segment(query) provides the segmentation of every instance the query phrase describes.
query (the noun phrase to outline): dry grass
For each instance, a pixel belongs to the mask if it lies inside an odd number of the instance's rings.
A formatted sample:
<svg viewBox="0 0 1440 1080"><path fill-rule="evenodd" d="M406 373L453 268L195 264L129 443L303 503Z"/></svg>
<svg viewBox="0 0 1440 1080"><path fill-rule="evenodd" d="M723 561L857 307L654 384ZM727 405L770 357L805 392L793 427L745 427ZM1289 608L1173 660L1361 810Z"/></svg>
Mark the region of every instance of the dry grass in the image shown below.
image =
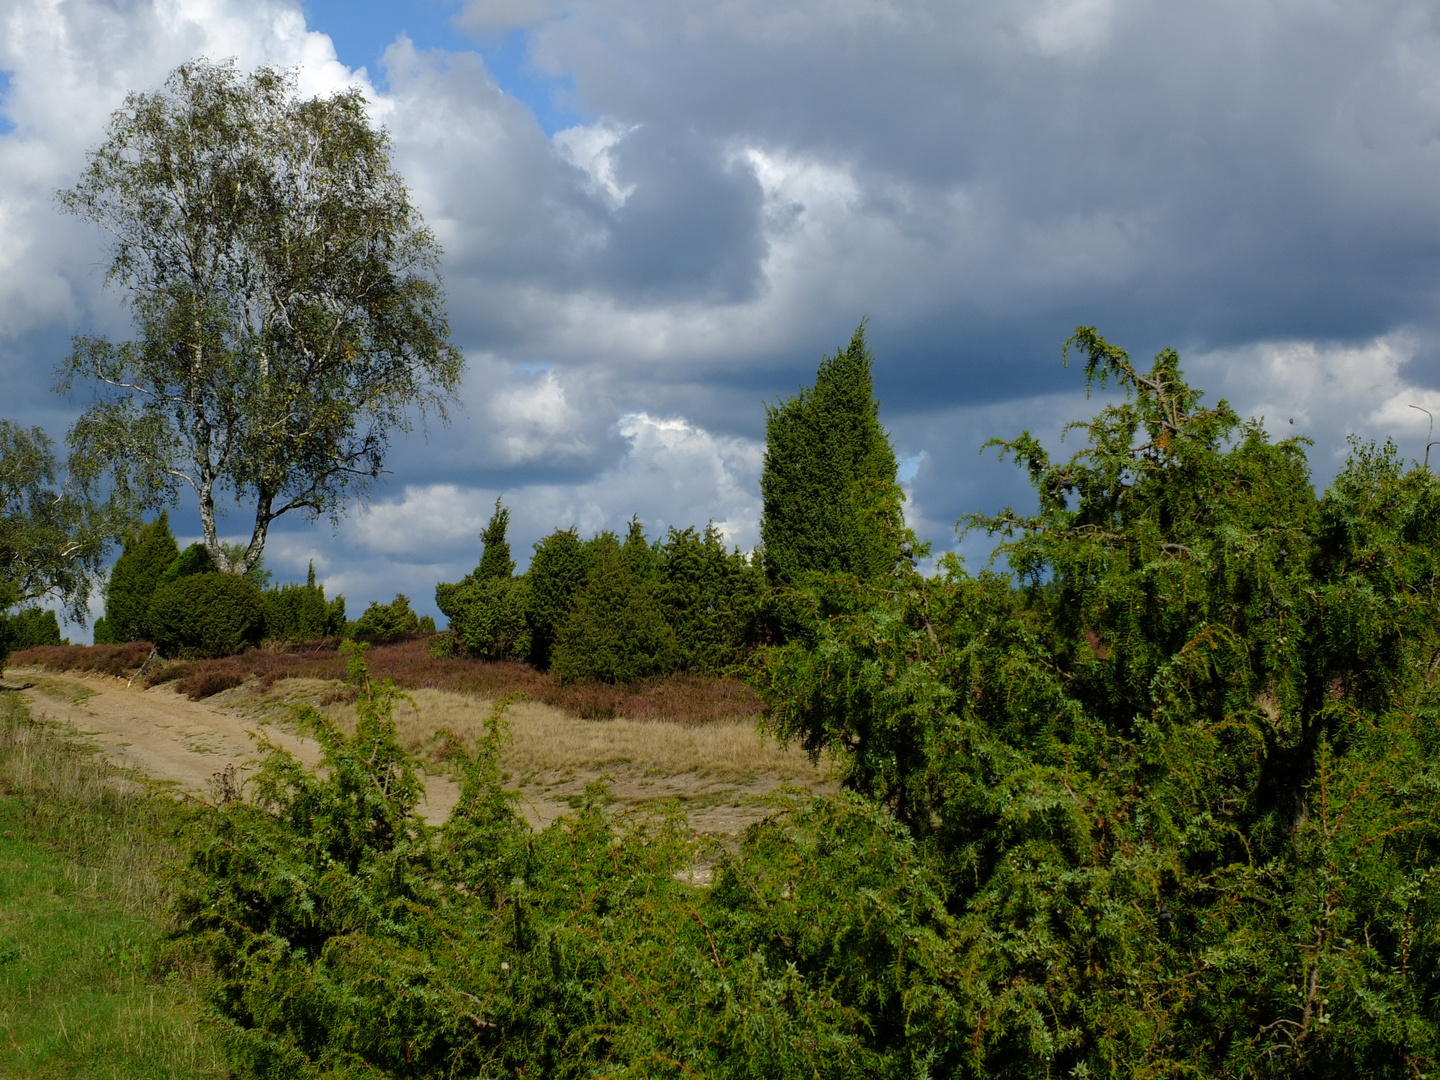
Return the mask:
<svg viewBox="0 0 1440 1080"><path fill-rule="evenodd" d="M803 751L780 745L759 733L754 718L721 720L706 724L682 724L629 719L585 720L541 701L513 701L504 713L512 737L502 761L513 778L522 779L541 773L614 769L664 777L683 774L741 782L762 775L804 785L822 784L829 774L826 764L812 765ZM445 747L435 734L442 730L467 743L483 734L485 720L493 711L495 698L424 688L406 692L411 700L398 705L395 716L400 742L412 753L438 758ZM352 703L334 700L338 684L330 680L292 678L266 692L227 695L226 703L261 709L283 702L306 701L316 705L346 730L354 730L355 711Z"/></svg>
<svg viewBox="0 0 1440 1080"><path fill-rule="evenodd" d="M549 674L518 662L490 662L468 657L429 657L427 638L418 639L371 647L365 655L374 679L390 678L404 690L445 690L491 698L517 693L583 719L622 718L692 724L755 718L760 712L759 700L740 680L680 674L629 686L593 683L562 686ZM228 680L231 686L254 677L266 691L278 680L303 678L343 680L346 664L334 639L298 645L273 645L240 655L213 660L163 663L146 672L147 685L180 679L182 691L195 698ZM41 667L54 671L97 671L129 678L149 656L150 647L141 642L125 646L58 646L19 651L9 660L14 666Z"/></svg>

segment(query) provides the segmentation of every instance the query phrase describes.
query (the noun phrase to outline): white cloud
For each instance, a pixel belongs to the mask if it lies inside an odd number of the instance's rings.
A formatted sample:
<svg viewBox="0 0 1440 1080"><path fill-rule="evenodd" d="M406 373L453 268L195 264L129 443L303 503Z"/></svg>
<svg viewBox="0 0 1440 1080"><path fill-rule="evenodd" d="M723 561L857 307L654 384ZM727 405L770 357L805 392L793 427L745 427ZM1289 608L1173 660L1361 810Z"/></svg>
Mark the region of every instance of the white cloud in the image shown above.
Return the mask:
<svg viewBox="0 0 1440 1080"><path fill-rule="evenodd" d="M1348 435L1380 441L1393 437L1403 454L1422 459L1428 422L1425 414L1409 407L1414 404L1440 416L1440 392L1417 384L1405 374L1421 343L1413 333L1401 331L1355 345L1304 341L1274 342L1181 358L1192 381L1210 391L1209 399L1225 396L1242 416L1262 417L1271 436L1306 435L1317 442L1310 458L1317 482L1323 486L1348 456Z"/></svg>
<svg viewBox="0 0 1440 1080"><path fill-rule="evenodd" d="M527 384L511 385L495 393L490 399L489 414L493 428L492 441L498 444L506 464L521 464L544 460L554 462L587 456L594 448L588 444L579 410L572 405L558 376L552 371L545 371Z"/></svg>
<svg viewBox="0 0 1440 1080"><path fill-rule="evenodd" d="M406 556L453 548L478 533L487 518L478 511L483 502L476 492L450 484L406 485L400 499L374 502L358 511L343 528L368 551L388 555Z"/></svg>
<svg viewBox="0 0 1440 1080"><path fill-rule="evenodd" d="M112 4L97 0L11 0L0 19L0 67L9 77L4 114L15 126L0 139L0 335L16 336L54 322L70 322L86 309L95 310L105 322L115 324L114 303L99 296L102 237L90 227L62 220L53 201L54 191L71 183L84 165L86 152L101 143L109 117L130 91L155 89L177 64L203 54L215 60L235 57L243 68L265 63L297 68L300 90L309 95L358 84L373 94L364 78L339 64L328 36L308 31L298 4L279 0L128 0Z"/></svg>
<svg viewBox="0 0 1440 1080"><path fill-rule="evenodd" d="M756 441L714 434L684 419L631 412L615 426L626 447L619 460L593 477L569 482L529 483L500 491L449 484L407 485L398 499L377 500L341 525L344 538L369 552L412 562L446 559L456 567L472 565L479 553L478 538L499 494L512 511L510 543L523 567L529 544L554 530L576 524L586 536L608 528L622 532L632 514L638 514L654 539L670 528L701 527L713 520L729 542L748 550L758 542L759 497L758 481L764 450Z"/></svg>
<svg viewBox="0 0 1440 1080"><path fill-rule="evenodd" d="M594 188L606 199L612 209L620 209L635 190L634 183L623 186L617 182L611 150L626 135L636 129L637 125L619 125L606 120L599 123L575 126L556 132L553 138L557 148L569 162L586 174Z"/></svg>

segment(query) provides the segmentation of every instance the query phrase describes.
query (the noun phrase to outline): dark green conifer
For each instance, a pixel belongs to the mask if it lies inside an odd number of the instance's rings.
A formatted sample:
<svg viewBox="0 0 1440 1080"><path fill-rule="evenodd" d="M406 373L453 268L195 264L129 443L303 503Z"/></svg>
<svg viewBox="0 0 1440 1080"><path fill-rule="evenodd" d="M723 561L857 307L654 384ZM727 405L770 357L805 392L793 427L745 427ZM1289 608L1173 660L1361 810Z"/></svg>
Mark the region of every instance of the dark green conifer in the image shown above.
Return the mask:
<svg viewBox="0 0 1440 1080"><path fill-rule="evenodd" d="M149 639L148 611L153 597L167 569L180 554L169 526L167 513L162 512L154 521L142 526L137 533L125 540L122 553L111 572L107 592L104 634L108 641L116 643ZM97 625L97 642L100 638L100 629Z"/></svg>
<svg viewBox="0 0 1440 1080"><path fill-rule="evenodd" d="M202 543L197 542L189 546L173 558L160 575L158 585L163 587L185 577L199 574L216 572L216 566L210 554Z"/></svg>
<svg viewBox="0 0 1440 1080"><path fill-rule="evenodd" d="M862 321L848 347L821 361L814 386L803 388L795 397L767 409L767 446L761 486L764 507L761 526L766 574L771 586L793 586L808 572L852 575L872 583L894 570L905 540L895 455L878 417L878 403L873 396L872 357L865 343L865 327Z"/></svg>
<svg viewBox="0 0 1440 1080"><path fill-rule="evenodd" d="M636 513L632 518L629 524L626 538L622 546L622 556L629 567L639 580L648 581L653 578L658 558L657 550L647 539L643 526Z"/></svg>
<svg viewBox="0 0 1440 1080"><path fill-rule="evenodd" d="M581 541L576 526L556 531L535 544L535 552L526 575L529 583L529 601L527 611L529 630L529 658L537 667L548 668L558 631L568 618L576 595L584 584L591 568L593 540L588 544Z"/></svg>
<svg viewBox="0 0 1440 1080"><path fill-rule="evenodd" d="M591 566L584 585L557 636L553 651L552 669L562 683L591 679L612 683L629 683L674 669L676 657L675 635L666 622L648 584L636 577L614 535L605 532L590 542Z"/></svg>
<svg viewBox="0 0 1440 1080"><path fill-rule="evenodd" d="M754 639L757 607L764 584L761 569L735 549L727 551L721 532L711 522L702 533L693 527L681 531L672 527L664 544L659 547L655 583L657 598L667 623L675 632L677 643L677 663L683 670L719 674L742 659L747 645Z"/></svg>
<svg viewBox="0 0 1440 1080"><path fill-rule="evenodd" d="M507 532L510 510L502 505L501 499L497 497L494 513L480 536L483 546L481 560L473 576L476 581L483 581L509 578L514 575L515 565L507 539Z"/></svg>

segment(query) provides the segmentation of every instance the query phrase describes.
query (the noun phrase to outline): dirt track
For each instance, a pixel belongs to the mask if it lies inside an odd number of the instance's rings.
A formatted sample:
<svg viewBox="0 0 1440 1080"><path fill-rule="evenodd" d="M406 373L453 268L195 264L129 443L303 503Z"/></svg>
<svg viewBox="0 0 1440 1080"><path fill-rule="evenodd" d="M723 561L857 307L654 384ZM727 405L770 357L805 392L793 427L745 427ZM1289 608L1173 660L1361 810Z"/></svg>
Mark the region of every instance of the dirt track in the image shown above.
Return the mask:
<svg viewBox="0 0 1440 1080"><path fill-rule="evenodd" d="M231 764L244 775L246 763L257 756L256 735L261 735L289 750L306 765L319 760L317 744L297 737L285 722L285 709L257 708L244 689L192 702L166 684L146 689L109 676L13 668L5 670L6 684L33 684L22 692L34 715L69 727L98 745L108 757L149 777L206 798L211 795L215 777ZM520 771L513 779L521 793L521 811L538 828L574 807L587 782L603 776L611 781L613 795L622 803L635 805L676 797L687 806L692 827L703 833L731 836L767 813L761 799L787 780L815 790L832 787L818 776L757 775L725 779L690 771L666 774L642 760L630 760L623 763ZM445 820L458 797L458 785L444 776L428 775L421 814L434 825ZM469 698L462 706L479 708L481 704Z"/></svg>
<svg viewBox="0 0 1440 1080"><path fill-rule="evenodd" d="M209 795L213 778L231 764L243 772L245 763L257 755L256 735L262 735L289 750L305 763L313 765L320 756L315 742L298 738L282 724L262 725L253 719L203 701L190 701L168 685L144 689L113 677L73 673L53 674L37 669L12 668L6 672L6 682L34 684L23 693L34 716L69 726L95 743L117 764L133 767L148 777L199 795ZM457 786L441 777L428 777L426 803L421 809L428 821L443 821L456 800Z"/></svg>

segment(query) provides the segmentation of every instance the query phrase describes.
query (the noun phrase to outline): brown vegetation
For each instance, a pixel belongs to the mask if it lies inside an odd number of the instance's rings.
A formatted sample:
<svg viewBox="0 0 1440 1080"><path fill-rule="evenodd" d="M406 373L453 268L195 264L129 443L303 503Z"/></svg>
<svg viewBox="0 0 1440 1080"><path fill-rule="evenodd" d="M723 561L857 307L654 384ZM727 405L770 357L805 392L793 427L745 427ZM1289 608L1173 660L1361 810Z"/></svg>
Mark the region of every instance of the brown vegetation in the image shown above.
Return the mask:
<svg viewBox="0 0 1440 1080"><path fill-rule="evenodd" d="M460 692L490 699L515 693L585 719L625 718L635 720L702 724L757 716L761 707L753 692L738 679L678 674L626 686L590 682L562 686L550 675L522 662L492 662L469 657L430 657L427 637L371 647L365 655L373 678L390 680L408 690L430 689ZM296 678L339 680L345 677L345 661L338 651L338 638L294 645L268 644L261 649L221 659L160 663L144 675L147 686L177 680L180 691L195 700L256 678L256 689L267 690L278 680ZM52 671L90 671L131 678L152 653L147 643L133 643L123 646L50 646L16 652L9 661L16 667L40 667Z"/></svg>
<svg viewBox="0 0 1440 1080"><path fill-rule="evenodd" d="M54 672L65 671L94 672L128 679L142 666L153 651L152 645L146 642L132 642L124 645L71 646L41 646L13 653L7 662L8 666L40 667Z"/></svg>

